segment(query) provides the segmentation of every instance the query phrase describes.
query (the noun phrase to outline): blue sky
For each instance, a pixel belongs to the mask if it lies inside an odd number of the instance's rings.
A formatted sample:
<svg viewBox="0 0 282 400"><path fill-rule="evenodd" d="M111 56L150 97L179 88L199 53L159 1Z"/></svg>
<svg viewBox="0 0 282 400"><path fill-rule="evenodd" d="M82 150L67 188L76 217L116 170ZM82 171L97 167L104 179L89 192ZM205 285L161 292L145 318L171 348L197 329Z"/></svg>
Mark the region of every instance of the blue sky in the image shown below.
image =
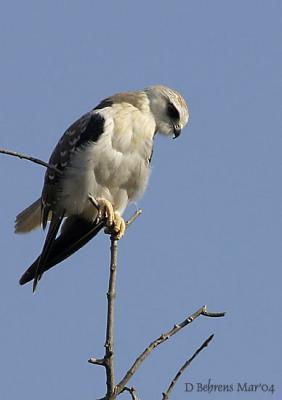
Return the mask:
<svg viewBox="0 0 282 400"><path fill-rule="evenodd" d="M119 258L115 333L117 379L121 377L128 367L149 342L204 304L212 311L228 311L224 319L199 319L157 350L148 358L132 381L142 399L158 399L179 367L212 332L215 339L183 375L170 399L183 400L192 396L185 391L185 382L236 384L240 382L274 384L276 389L271 398L281 398L281 311L281 200L281 145L282 55L281 2L273 0L201 1L79 1L51 1L46 2L30 1L2 2L0 16L1 57L0 92L0 146L20 151L47 160L60 135L78 117L95 106L102 98L119 91L140 89L153 83L162 83L178 89L189 102L191 119L179 140L156 139L151 180L145 196L137 204L145 211L119 244ZM61 265L44 276L34 297L30 285L21 288L17 282L21 274L39 253L44 239L43 231L17 236L13 232L14 216L41 194L44 169L28 162L0 156L1 210L0 355L0 399L17 399L95 399L104 395L104 371L87 363L89 356L101 357L103 352L109 249L109 239L103 234ZM271 395L260 392L254 394L244 393L212 394L213 398L264 399ZM194 391L193 396L200 400L212 395Z"/></svg>

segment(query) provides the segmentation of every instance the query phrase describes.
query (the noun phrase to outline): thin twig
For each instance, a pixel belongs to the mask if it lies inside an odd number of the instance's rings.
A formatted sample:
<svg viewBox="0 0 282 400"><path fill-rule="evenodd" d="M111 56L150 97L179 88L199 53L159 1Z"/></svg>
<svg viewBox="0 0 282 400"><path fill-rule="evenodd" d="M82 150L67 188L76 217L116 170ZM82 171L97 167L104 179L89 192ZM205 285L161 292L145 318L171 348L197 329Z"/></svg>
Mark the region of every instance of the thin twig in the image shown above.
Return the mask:
<svg viewBox="0 0 282 400"><path fill-rule="evenodd" d="M137 209L139 210L136 210L134 214L132 216L127 222L126 220L126 227L128 227L140 216L143 211L142 209Z"/></svg>
<svg viewBox="0 0 282 400"><path fill-rule="evenodd" d="M213 338L214 335L212 334L209 338L205 340L202 344L195 352L192 356L192 357L187 360L181 367L171 382L168 388L162 395L162 400L168 400L169 398L169 396L174 388L178 380L185 370L202 350L207 347L210 342Z"/></svg>
<svg viewBox="0 0 282 400"><path fill-rule="evenodd" d="M210 312L207 310L207 306L205 306L204 305L203 310L201 314L204 316L215 318L222 317L224 317L226 313L224 312Z"/></svg>
<svg viewBox="0 0 282 400"><path fill-rule="evenodd" d="M193 322L197 318L201 315L211 317L223 317L226 313L212 313L207 311L207 306L203 306L180 323L175 325L172 329L167 332L163 334L152 342L149 345L137 358L120 382L116 385L115 390L115 394L118 395L123 389L134 374L143 362L154 349L161 344L177 333L186 326Z"/></svg>
<svg viewBox="0 0 282 400"><path fill-rule="evenodd" d="M136 389L133 387L124 387L123 391L122 392L126 391L130 393L132 400L139 400L139 398L138 398Z"/></svg>
<svg viewBox="0 0 282 400"><path fill-rule="evenodd" d="M57 173L62 174L62 171L61 171L53 165L47 163L39 159L23 154L18 152L12 151L6 149L0 148L0 153L12 156L17 157L21 159L25 159L37 164L41 165L47 168L49 168L53 170Z"/></svg>
<svg viewBox="0 0 282 400"><path fill-rule="evenodd" d="M89 193L88 196L88 198L94 207L99 211L99 204L93 195Z"/></svg>

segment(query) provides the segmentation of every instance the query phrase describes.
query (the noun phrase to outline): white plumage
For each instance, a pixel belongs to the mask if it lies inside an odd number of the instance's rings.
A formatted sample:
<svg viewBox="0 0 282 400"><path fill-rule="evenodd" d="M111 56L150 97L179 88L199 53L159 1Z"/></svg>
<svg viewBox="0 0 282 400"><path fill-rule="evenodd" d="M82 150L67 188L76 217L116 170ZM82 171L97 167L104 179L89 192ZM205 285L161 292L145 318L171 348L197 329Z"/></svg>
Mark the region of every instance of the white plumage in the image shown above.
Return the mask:
<svg viewBox="0 0 282 400"><path fill-rule="evenodd" d="M59 175L52 169L47 169L41 199L18 215L16 222L16 232L26 232L41 224L45 227L49 219L51 222L42 253L21 278L20 283L25 283L34 278L34 289L43 272L50 268L71 254L93 237L104 225L97 221L97 211L89 201L88 195L92 194L100 203L108 223L115 231L119 239L124 234L124 223L121 217L129 202L142 195L146 187L150 173L150 164L153 148L153 140L156 132L177 137L188 120L188 108L182 96L176 91L157 84L142 91L116 94L104 100L93 110L83 116L68 129L60 140L51 156L49 163L62 171ZM64 221L60 236L56 238L60 225Z"/></svg>
<svg viewBox="0 0 282 400"><path fill-rule="evenodd" d="M74 154L71 165L68 169L60 198L68 215L77 214L85 214L88 218L95 219L96 215L95 210L88 200L88 194L92 193L96 197L101 197L110 201L114 209L122 215L129 202L133 200L144 192L149 176L149 161L152 151L155 124L152 118L144 118L141 112L135 111L133 123L128 117L132 111L127 106L114 105L97 112L105 118L105 124L103 133L97 142L92 143L78 151ZM141 131L140 127L144 127Z"/></svg>

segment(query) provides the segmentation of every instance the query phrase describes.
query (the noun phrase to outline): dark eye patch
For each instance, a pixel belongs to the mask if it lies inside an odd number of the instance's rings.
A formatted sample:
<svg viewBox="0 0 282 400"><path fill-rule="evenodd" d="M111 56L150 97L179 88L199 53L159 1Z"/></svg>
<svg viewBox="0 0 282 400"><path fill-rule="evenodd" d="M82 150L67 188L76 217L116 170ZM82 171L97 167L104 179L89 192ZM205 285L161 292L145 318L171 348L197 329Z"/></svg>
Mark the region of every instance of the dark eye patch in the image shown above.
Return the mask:
<svg viewBox="0 0 282 400"><path fill-rule="evenodd" d="M169 118L177 120L180 118L179 112L174 105L170 102L169 102L167 106L167 114L169 117Z"/></svg>

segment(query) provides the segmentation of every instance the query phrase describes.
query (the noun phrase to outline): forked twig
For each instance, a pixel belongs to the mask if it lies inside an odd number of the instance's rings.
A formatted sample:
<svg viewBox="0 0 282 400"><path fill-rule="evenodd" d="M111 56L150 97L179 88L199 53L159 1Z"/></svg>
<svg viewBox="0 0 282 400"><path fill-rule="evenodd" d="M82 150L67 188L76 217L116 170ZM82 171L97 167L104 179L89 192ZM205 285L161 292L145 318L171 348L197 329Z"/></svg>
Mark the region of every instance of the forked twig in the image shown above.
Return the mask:
<svg viewBox="0 0 282 400"><path fill-rule="evenodd" d="M207 306L204 306L189 316L183 321L180 323L175 325L172 329L167 332L163 334L152 342L149 345L137 358L120 382L116 385L115 390L115 394L118 395L123 389L134 374L143 362L154 349L161 344L177 333L186 326L190 324L197 318L201 315L209 317L222 317L226 314L224 312L216 313L210 312L207 310Z"/></svg>
<svg viewBox="0 0 282 400"><path fill-rule="evenodd" d="M175 325L171 330L163 334L158 338L152 342L136 360L127 372L122 380L116 385L114 382L114 371L113 358L114 354L113 341L113 331L115 296L117 260L117 241L114 235L111 235L111 256L110 271L109 286L107 294L108 303L107 322L105 349L105 354L103 359L90 358L88 361L93 364L104 366L106 370L107 380L107 393L105 399L115 399L121 392L126 391L130 392L131 396L135 400L137 397L136 391L126 386L128 382L152 350L170 338L201 315L208 317L222 317L226 314L222 312L209 312L206 305L202 307L180 323ZM138 210L126 223L127 227L135 221L137 217L141 214L142 210ZM89 193L89 199L94 206L99 210L99 205L93 196ZM202 346L199 351L196 352L193 358L201 351L204 346ZM177 378L172 387L174 386L178 378ZM212 339L210 337L207 343Z"/></svg>

